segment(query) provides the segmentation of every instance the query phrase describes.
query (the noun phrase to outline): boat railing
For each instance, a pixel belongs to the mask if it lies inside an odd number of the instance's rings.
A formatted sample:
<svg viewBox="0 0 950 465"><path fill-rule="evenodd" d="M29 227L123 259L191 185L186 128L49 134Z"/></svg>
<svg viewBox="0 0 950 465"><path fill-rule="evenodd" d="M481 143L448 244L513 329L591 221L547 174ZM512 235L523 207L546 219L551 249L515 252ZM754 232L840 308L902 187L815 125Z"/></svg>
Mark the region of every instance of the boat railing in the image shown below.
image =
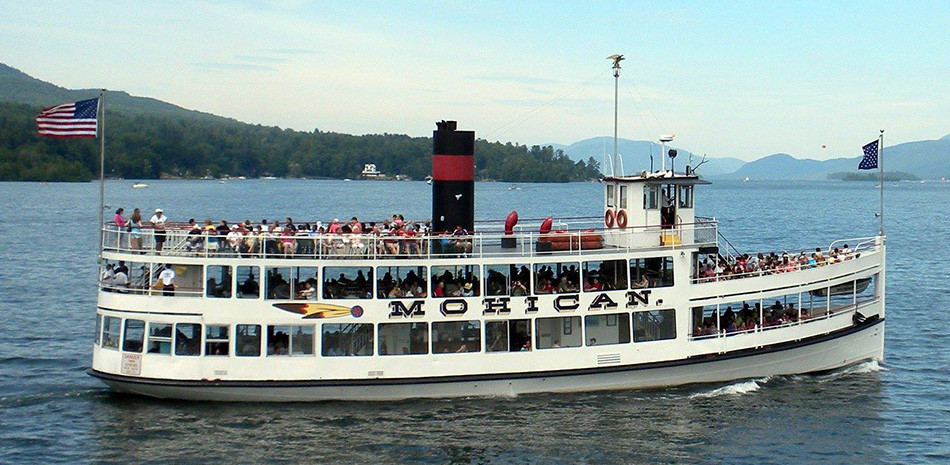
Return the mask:
<svg viewBox="0 0 950 465"><path fill-rule="evenodd" d="M841 314L855 312L879 302L879 298L874 298L866 301L834 305L828 304L826 308L802 309L799 315L792 319L779 322L767 321L764 315L759 315L759 322L747 328L730 330L726 328L714 329L711 333L695 331L689 336L689 340L698 340L722 338L771 330L792 327L828 319Z"/></svg>
<svg viewBox="0 0 950 465"><path fill-rule="evenodd" d="M871 236L869 237L860 237L835 240L829 246L826 253L829 254L836 249L842 250L846 247L853 253L858 253L864 251L874 250L878 244L878 236Z"/></svg>
<svg viewBox="0 0 950 465"><path fill-rule="evenodd" d="M704 283L764 276L786 273L827 266L831 266L857 258L863 255L878 252L881 248L874 237L836 240L828 247L828 253L823 256L825 260L803 263L798 260L803 252L809 258L814 249L761 253L765 258L775 253L781 263L786 257L790 260L788 264L778 263L772 268L762 268L752 271L737 273L718 273L708 276L700 275L692 277L692 283ZM841 245L855 243L854 248L849 248L847 252L842 251ZM697 269L694 273L703 273L702 269ZM831 255L836 249L838 252L836 256ZM759 254L749 254L751 258ZM715 262L710 265L715 266Z"/></svg>
<svg viewBox="0 0 950 465"><path fill-rule="evenodd" d="M445 258L524 257L558 255L591 255L653 249L669 249L716 246L718 233L716 222L690 223L667 228L660 226L605 229L590 226L580 218L555 222L551 232L514 231L511 235L500 232L482 232L466 235L435 234L412 236L379 236L371 234L299 234L291 236L263 234L251 234L237 238L201 232L197 234L181 225L168 225L164 232L163 250L157 250L154 231L147 228L134 233L110 223L104 226L104 250L124 253L168 256L244 258L348 259Z"/></svg>

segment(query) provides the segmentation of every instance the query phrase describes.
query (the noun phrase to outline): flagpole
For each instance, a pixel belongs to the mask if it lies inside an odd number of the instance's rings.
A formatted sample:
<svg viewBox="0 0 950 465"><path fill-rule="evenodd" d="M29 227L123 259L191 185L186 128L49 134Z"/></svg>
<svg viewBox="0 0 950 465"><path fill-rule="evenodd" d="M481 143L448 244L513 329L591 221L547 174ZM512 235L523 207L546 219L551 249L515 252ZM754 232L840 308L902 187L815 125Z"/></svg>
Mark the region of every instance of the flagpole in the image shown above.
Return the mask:
<svg viewBox="0 0 950 465"><path fill-rule="evenodd" d="M99 231L99 255L101 261L101 256L104 245L104 234L103 230L104 226L104 150L105 139L104 134L105 107L104 102L104 96L107 89L101 89L98 105L99 105L97 114L99 118L100 158L99 183L99 223L98 227Z"/></svg>
<svg viewBox="0 0 950 465"><path fill-rule="evenodd" d="M879 143L879 163L880 189L879 216L879 235L884 237L884 166L883 162L884 148L884 144L883 140L884 130L880 130Z"/></svg>

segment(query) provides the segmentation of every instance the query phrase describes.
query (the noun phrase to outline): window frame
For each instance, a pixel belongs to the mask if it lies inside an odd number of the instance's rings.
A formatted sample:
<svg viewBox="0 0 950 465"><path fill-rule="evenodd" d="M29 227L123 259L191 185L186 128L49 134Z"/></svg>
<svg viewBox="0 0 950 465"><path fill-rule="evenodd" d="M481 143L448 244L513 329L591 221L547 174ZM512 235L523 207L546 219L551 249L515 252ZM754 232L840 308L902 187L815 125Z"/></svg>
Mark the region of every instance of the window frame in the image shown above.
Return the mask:
<svg viewBox="0 0 950 465"><path fill-rule="evenodd" d="M234 284L235 274L231 265L226 265L213 264L205 266L204 294L206 298L221 299L228 299L235 297ZM221 283L216 281L217 286L221 289L223 295L215 295L210 293L209 283L211 279L216 279L219 273L212 274L213 268L218 269L220 271L227 270L227 274L229 277L229 282L225 285L222 279Z"/></svg>
<svg viewBox="0 0 950 465"><path fill-rule="evenodd" d="M677 339L677 328L676 313L675 309L652 309L650 310L634 311L631 315L631 338L632 342L637 343L652 342ZM637 314L649 314L653 313L658 313L671 316L672 320L668 327L672 330L672 335L670 335L653 339L637 339Z"/></svg>
<svg viewBox="0 0 950 465"><path fill-rule="evenodd" d="M391 322L389 323L378 323L376 329L377 338L376 339L376 353L380 356L395 356L418 355L428 355L430 343L429 338L430 330L427 322ZM390 328L408 327L409 331L407 345L405 347L409 351L405 353L399 352L390 353L384 346L383 339L390 334L383 333ZM420 345L413 346L413 342L421 342L414 339L414 331L421 326L423 337ZM395 344L399 345L403 343L401 339ZM396 334L397 337L402 334Z"/></svg>
<svg viewBox="0 0 950 465"><path fill-rule="evenodd" d="M204 355L213 357L230 356L230 342L231 330L230 325L210 324L206 324L204 327ZM211 331L214 329L220 329L225 328L225 333L224 338L220 337L220 332L212 337ZM217 354L213 353L213 348L219 348L224 347L224 353Z"/></svg>
<svg viewBox="0 0 950 465"><path fill-rule="evenodd" d="M234 353L236 357L259 357L263 354L261 349L263 340L262 325L256 324L237 324L235 327L235 342ZM244 353L243 347L248 346L245 342L246 337L248 339L256 339L256 354ZM245 334L242 330L247 328L256 328L256 336Z"/></svg>
<svg viewBox="0 0 950 465"><path fill-rule="evenodd" d="M99 347L114 350L119 350L121 341L122 319L123 318L114 316L104 315L103 318L101 346ZM111 328L111 322L115 321L116 325L116 328Z"/></svg>
<svg viewBox="0 0 950 465"><path fill-rule="evenodd" d="M123 321L122 342L122 352L140 353L139 354L143 352L145 339L146 324L145 320L128 318ZM136 322L141 323L141 333L138 340L129 340L129 333L130 329L138 329L136 328L130 328L130 324ZM138 343L138 350L128 348L131 342L133 344Z"/></svg>
<svg viewBox="0 0 950 465"><path fill-rule="evenodd" d="M149 321L147 338L148 346L147 353L151 354L166 355L171 355L173 348L174 323L170 323ZM163 336L157 335L154 329L159 326L163 326L168 328L168 336ZM167 352L161 352L162 343L167 343ZM154 352L152 350L153 343L158 343L159 350Z"/></svg>
<svg viewBox="0 0 950 465"><path fill-rule="evenodd" d="M179 322L174 324L173 334L174 340L174 348L173 353L175 356L188 357L202 356L203 340L203 325L199 323L183 323ZM198 329L192 333L197 336L188 338L186 335L186 340L180 345L179 334L185 334L178 329L181 327L185 327L188 326ZM179 350L180 346L188 349L188 343L197 338L197 343L193 345L197 348L196 353L190 353L183 350Z"/></svg>

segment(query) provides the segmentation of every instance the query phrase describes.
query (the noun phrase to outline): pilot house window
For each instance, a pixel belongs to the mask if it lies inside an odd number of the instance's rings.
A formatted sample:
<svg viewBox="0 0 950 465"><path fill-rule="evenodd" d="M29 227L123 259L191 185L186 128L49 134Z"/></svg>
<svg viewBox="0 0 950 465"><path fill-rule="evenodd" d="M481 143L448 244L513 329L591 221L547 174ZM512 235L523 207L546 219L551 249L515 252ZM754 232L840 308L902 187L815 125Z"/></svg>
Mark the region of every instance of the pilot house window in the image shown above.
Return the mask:
<svg viewBox="0 0 950 465"><path fill-rule="evenodd" d="M645 185L644 188L644 200L643 209L655 209L659 208L659 195L660 187L657 185Z"/></svg>

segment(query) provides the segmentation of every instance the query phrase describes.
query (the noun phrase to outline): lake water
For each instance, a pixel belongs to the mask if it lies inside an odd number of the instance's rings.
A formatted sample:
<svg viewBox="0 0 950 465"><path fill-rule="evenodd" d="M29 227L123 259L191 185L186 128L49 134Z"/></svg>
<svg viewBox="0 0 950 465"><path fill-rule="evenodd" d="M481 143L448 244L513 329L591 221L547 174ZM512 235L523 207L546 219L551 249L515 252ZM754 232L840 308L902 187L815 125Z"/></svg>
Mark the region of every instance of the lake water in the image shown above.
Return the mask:
<svg viewBox="0 0 950 465"><path fill-rule="evenodd" d="M950 199L950 183L888 183L886 193L888 246L886 362L865 364L826 375L781 377L662 390L374 403L246 404L168 402L113 394L84 373L90 362L95 306L98 184L0 183L0 410L0 462L181 463L185 462L528 463L945 463L950 459L950 325L944 312L950 309L950 217L943 203ZM150 181L147 189L132 190L130 181L108 182L106 204L149 212L160 206L171 220L293 218L302 220L358 217L369 222L400 212L408 218L427 218L430 207L429 187L422 182L248 181ZM856 182L723 183L697 188L698 214L718 217L722 233L743 252L826 245L833 239L873 235L877 228L878 193L873 184ZM523 218L601 214L601 185L588 183L562 185L478 183L476 209L478 219L502 219L514 208Z"/></svg>

